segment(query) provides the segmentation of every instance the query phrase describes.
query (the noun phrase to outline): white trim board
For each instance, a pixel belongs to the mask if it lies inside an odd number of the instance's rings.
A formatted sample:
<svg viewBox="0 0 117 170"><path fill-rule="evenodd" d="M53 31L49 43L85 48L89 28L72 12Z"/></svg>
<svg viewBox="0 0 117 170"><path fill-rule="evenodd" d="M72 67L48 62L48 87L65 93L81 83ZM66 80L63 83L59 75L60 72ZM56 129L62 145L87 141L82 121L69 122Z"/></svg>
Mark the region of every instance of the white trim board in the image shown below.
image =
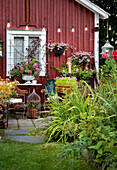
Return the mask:
<svg viewBox="0 0 117 170"><path fill-rule="evenodd" d="M79 3L94 13L98 13L99 14L99 18L103 19L107 19L108 18L110 14L109 13L105 11L101 8L88 0L74 0Z"/></svg>

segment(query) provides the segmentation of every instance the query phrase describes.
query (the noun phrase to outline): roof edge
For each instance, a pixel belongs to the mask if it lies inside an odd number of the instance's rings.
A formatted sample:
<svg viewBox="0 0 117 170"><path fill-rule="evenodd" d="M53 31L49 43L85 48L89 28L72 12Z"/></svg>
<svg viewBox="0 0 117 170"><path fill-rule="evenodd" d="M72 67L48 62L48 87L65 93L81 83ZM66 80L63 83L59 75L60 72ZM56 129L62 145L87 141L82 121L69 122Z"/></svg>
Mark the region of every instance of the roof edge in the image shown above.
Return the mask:
<svg viewBox="0 0 117 170"><path fill-rule="evenodd" d="M101 8L90 1L88 0L74 0L79 3L88 9L95 13L99 13L99 18L104 19L105 19L109 18L110 14Z"/></svg>

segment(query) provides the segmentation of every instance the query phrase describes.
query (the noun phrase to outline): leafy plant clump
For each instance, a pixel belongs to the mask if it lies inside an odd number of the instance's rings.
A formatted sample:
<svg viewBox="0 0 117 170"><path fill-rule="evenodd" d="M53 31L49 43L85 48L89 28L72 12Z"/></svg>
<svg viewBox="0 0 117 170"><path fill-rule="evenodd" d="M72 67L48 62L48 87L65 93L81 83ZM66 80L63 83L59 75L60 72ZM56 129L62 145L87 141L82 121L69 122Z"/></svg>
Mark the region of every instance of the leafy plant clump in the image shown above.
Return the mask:
<svg viewBox="0 0 117 170"><path fill-rule="evenodd" d="M59 97L55 99L51 98L50 103L50 110L51 114L55 115L55 119L52 120L48 119L44 120L50 125L44 131L45 138L47 142L54 141L60 141L64 143L73 142L73 146L70 154L72 160L77 160L77 158L82 159L80 158L85 157L89 162L94 164L98 168L100 167L105 170L108 169L117 168L117 130L116 132L117 126L117 71L113 66L108 78L103 81L104 77L100 80L100 86L94 91L84 82L80 81L78 88L76 84L75 84L72 91L68 94L67 92L63 99ZM66 150L64 150L63 157L66 157L71 146L70 143ZM88 156L82 152L78 148L80 143L82 144L81 147L87 152ZM36 133L40 132L39 128ZM77 146L74 142L78 142Z"/></svg>
<svg viewBox="0 0 117 170"><path fill-rule="evenodd" d="M71 77L58 77L55 83L57 86L73 86L73 85L76 81L75 77L69 78Z"/></svg>

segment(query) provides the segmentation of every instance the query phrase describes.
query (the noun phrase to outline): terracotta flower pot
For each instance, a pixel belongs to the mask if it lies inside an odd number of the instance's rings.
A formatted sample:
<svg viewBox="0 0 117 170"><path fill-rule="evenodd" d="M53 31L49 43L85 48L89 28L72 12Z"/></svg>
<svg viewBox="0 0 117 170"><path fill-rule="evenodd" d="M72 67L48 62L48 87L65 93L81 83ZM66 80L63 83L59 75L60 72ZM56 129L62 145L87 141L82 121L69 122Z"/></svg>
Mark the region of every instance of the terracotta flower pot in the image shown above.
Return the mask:
<svg viewBox="0 0 117 170"><path fill-rule="evenodd" d="M57 90L59 93L63 93L65 89L66 90L68 91L66 92L70 92L71 90L71 86L57 86L56 84Z"/></svg>
<svg viewBox="0 0 117 170"><path fill-rule="evenodd" d="M36 117L37 115L37 113L38 109L30 109L29 112L30 110L31 117Z"/></svg>

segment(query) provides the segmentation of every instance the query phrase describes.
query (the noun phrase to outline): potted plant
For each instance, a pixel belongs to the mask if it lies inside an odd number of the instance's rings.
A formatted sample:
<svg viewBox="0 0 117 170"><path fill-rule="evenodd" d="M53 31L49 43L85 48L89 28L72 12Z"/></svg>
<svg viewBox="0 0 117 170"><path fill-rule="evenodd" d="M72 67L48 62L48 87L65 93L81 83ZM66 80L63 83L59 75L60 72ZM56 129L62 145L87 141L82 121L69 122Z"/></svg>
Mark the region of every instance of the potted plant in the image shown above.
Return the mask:
<svg viewBox="0 0 117 170"><path fill-rule="evenodd" d="M53 51L56 57L59 56L59 58L61 54L65 55L65 53L68 49L69 48L73 49L73 47L68 44L61 42L63 43L48 43L46 46L48 50L50 50L51 53Z"/></svg>
<svg viewBox="0 0 117 170"><path fill-rule="evenodd" d="M40 66L40 63L35 60L36 59L32 59L28 61L24 61L23 65L21 67L22 75L22 79L24 80L28 80L26 81L30 80L29 81L34 79L35 76L40 73L40 68L39 70Z"/></svg>
<svg viewBox="0 0 117 170"><path fill-rule="evenodd" d="M22 79L26 81L31 80L32 80L36 77L34 76L39 76L40 71L41 69L41 65L39 61L36 61L38 60L34 57L39 53L40 42L40 38L39 40L35 41L37 40L33 40L28 47L27 49L26 47L27 53L28 54L24 57L24 61L20 63L17 63L14 67L10 72L10 74L13 78L13 76L17 77L16 76L21 78L22 76Z"/></svg>
<svg viewBox="0 0 117 170"><path fill-rule="evenodd" d="M57 91L60 93L64 92L65 89L68 93L69 92L71 91L73 86L76 81L76 78L75 77L69 78L71 77L61 77L57 78L55 83L56 85Z"/></svg>
<svg viewBox="0 0 117 170"><path fill-rule="evenodd" d="M21 67L21 63L19 64L18 62L17 66L16 64L12 70L10 70L10 75L13 80L16 80L20 82L21 84L23 82L22 75Z"/></svg>
<svg viewBox="0 0 117 170"><path fill-rule="evenodd" d="M29 104L28 102L29 113L30 111L31 117L36 117L37 115L37 114L39 107L39 103L30 102Z"/></svg>

